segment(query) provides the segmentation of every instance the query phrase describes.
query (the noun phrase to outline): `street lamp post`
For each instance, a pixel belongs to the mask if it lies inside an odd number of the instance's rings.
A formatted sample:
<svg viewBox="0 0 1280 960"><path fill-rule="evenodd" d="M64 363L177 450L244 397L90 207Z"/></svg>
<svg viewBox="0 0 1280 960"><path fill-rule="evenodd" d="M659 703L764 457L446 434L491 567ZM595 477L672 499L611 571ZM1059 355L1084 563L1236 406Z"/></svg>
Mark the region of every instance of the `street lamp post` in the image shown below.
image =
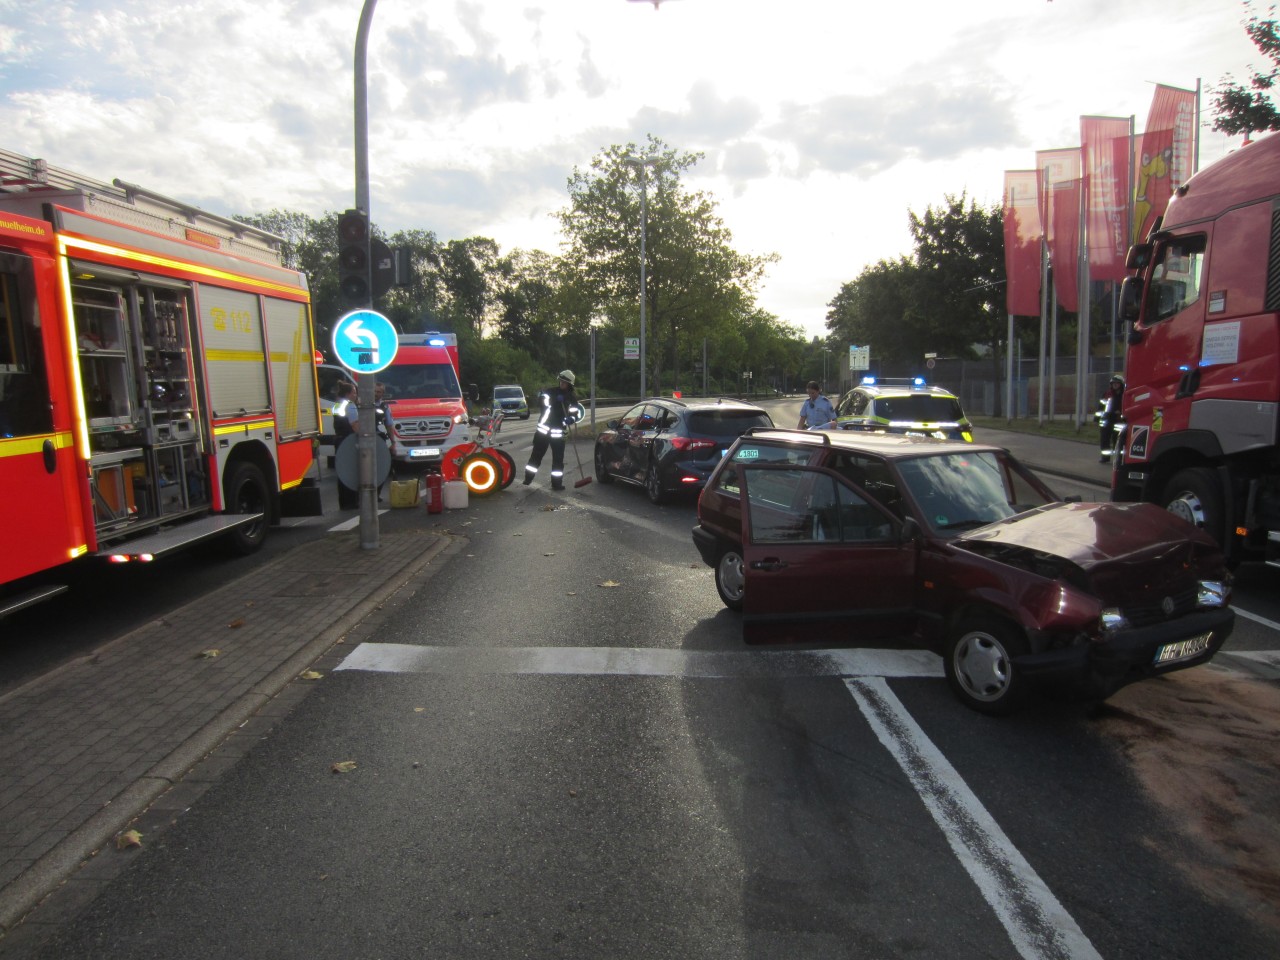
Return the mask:
<svg viewBox="0 0 1280 960"><path fill-rule="evenodd" d="M357 396L359 411L359 422L357 438L359 497L359 526L361 547L365 549L379 548L379 528L376 498L376 451L375 376L366 375L358 378ZM358 26L354 55L354 134L355 208L368 214L370 205L368 150L367 72L367 40L376 0L365 0ZM366 239L366 263L370 260Z"/></svg>
<svg viewBox="0 0 1280 960"><path fill-rule="evenodd" d="M646 168L658 165L659 161L655 158L626 158L624 162L638 171L641 189L640 273L640 367L640 398L647 397L646 381L647 365L646 326L647 276L646 242L647 228L647 187Z"/></svg>

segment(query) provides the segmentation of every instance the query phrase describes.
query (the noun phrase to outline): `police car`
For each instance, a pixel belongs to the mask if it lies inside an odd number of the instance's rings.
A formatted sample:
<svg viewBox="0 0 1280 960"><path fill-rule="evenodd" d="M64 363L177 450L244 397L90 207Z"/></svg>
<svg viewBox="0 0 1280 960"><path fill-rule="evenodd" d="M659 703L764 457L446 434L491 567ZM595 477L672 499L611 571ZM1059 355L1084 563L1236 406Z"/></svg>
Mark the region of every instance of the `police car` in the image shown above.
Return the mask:
<svg viewBox="0 0 1280 960"><path fill-rule="evenodd" d="M897 379L868 377L842 397L837 408L836 427L843 430L906 434L972 442L972 426L963 413L958 397L943 388L926 384L923 377Z"/></svg>

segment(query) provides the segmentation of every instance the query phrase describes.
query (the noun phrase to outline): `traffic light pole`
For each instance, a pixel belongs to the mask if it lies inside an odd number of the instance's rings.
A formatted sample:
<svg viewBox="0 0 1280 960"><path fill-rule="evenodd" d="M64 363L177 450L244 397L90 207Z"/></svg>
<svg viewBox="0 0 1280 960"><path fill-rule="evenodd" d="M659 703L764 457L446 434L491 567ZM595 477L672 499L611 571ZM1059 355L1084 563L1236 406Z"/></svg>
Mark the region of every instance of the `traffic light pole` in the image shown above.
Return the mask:
<svg viewBox="0 0 1280 960"><path fill-rule="evenodd" d="M380 546L376 484L376 452L375 376L367 374L359 378L357 392L359 423L357 440L359 491L359 527L361 548L376 549ZM355 207L368 214L370 209L369 169L368 164L367 42L376 0L365 0L358 26L354 55ZM367 302L360 306L372 308L371 270ZM366 236L366 270L372 262Z"/></svg>

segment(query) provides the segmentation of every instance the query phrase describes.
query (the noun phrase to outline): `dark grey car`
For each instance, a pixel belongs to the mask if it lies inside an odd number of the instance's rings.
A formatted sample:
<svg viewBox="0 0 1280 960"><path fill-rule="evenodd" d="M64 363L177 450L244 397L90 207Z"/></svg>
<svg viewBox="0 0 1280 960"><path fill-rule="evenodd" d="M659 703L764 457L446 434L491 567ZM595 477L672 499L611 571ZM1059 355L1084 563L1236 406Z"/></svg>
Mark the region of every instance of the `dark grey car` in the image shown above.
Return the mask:
<svg viewBox="0 0 1280 960"><path fill-rule="evenodd" d="M755 405L731 399L705 400L683 400L671 398L651 398L635 405L620 418L609 421L605 430L597 436L594 453L595 474L600 483L609 483L616 479L642 486L653 503L660 504L679 491L699 491L734 440L750 428L773 426L768 413Z"/></svg>

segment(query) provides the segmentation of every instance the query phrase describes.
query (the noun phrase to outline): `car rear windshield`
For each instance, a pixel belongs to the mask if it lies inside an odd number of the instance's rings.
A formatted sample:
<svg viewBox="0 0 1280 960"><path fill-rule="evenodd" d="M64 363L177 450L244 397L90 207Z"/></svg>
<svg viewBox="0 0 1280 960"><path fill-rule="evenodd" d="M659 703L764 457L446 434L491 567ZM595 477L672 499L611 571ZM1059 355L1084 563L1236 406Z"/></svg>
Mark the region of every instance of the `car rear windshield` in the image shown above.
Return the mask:
<svg viewBox="0 0 1280 960"><path fill-rule="evenodd" d="M754 427L770 427L774 425L768 415L762 411L736 410L691 411L689 418L689 430L692 435L720 438L734 438Z"/></svg>
<svg viewBox="0 0 1280 960"><path fill-rule="evenodd" d="M921 394L897 397L881 397L876 399L874 405L874 415L879 418L895 421L918 422L958 422L963 416L959 402L953 398Z"/></svg>
<svg viewBox="0 0 1280 960"><path fill-rule="evenodd" d="M523 399L523 390L519 387L495 387L493 396L497 399Z"/></svg>

